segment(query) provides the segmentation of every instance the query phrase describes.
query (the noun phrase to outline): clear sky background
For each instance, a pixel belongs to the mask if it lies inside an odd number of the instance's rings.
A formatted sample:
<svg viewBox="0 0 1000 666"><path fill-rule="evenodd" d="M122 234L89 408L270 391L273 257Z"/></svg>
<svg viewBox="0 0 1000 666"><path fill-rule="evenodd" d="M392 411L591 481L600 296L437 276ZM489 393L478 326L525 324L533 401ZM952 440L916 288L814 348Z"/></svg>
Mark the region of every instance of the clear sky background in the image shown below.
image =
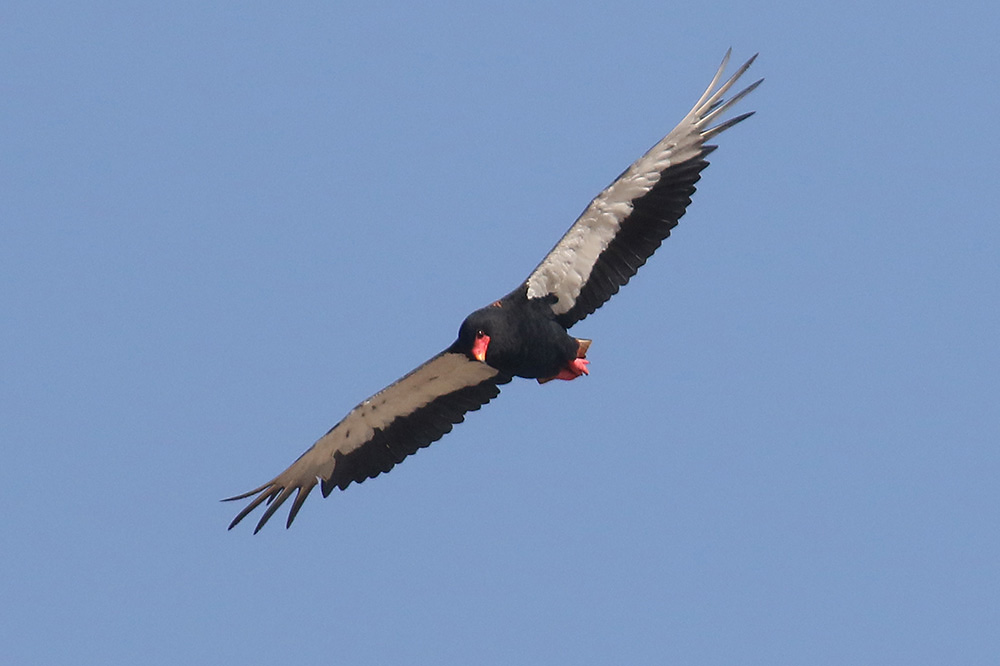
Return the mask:
<svg viewBox="0 0 1000 666"><path fill-rule="evenodd" d="M998 5L994 2L549 3L66 3L12 1L0 8L0 495L0 664L995 664L1000 652L1000 297ZM574 333L594 339L590 377L542 386L521 379L447 437L383 476L323 500L314 493L293 527L224 529L240 506L217 500L256 486L280 471L359 401L451 343L463 316L518 285L599 190L680 120L704 89L729 45L737 62L762 52L748 77L767 81L739 107L758 114L722 137L686 218L637 278Z"/></svg>

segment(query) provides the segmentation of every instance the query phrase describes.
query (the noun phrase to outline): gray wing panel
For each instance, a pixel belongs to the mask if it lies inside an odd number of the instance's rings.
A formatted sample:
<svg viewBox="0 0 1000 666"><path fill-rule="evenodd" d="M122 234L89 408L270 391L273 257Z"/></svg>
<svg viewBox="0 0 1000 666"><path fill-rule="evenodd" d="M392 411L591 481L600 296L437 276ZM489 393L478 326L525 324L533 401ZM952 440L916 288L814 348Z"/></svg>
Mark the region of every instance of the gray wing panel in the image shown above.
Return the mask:
<svg viewBox="0 0 1000 666"><path fill-rule="evenodd" d="M352 482L360 482L388 471L407 456L439 439L464 419L465 413L478 409L500 393L499 385L512 379L488 365L460 353L445 351L355 407L345 418L322 437L287 469L269 482L253 490L226 500L254 498L232 521L230 529L263 502L268 506L254 530L259 531L281 505L294 493L295 497L286 524L290 525L309 493L321 481L324 497L336 487L344 489Z"/></svg>
<svg viewBox="0 0 1000 666"><path fill-rule="evenodd" d="M704 144L707 140L751 115L746 113L716 125L711 124L760 84L759 80L725 101L724 96L753 62L756 55L739 68L734 75L720 85L729 57L728 53L703 96L680 124L624 172L592 201L563 237L525 281L527 298L554 297L553 310L563 325L569 326L596 310L623 286L656 250L686 210L701 170L708 164L704 157L715 148Z"/></svg>

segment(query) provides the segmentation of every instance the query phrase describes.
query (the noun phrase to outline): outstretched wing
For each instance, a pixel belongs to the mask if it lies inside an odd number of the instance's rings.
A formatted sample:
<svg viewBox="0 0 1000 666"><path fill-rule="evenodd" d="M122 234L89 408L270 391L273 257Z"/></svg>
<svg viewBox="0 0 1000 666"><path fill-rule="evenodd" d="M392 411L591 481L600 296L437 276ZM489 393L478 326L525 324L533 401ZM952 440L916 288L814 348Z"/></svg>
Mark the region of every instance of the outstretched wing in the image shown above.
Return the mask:
<svg viewBox="0 0 1000 666"><path fill-rule="evenodd" d="M761 79L724 101L724 96L753 62L756 55L739 68L731 78L719 85L730 56L728 51L708 89L681 123L637 161L591 202L574 224L522 285L529 298L550 298L558 321L567 328L596 310L629 281L675 227L689 204L701 171L707 166L706 156L716 148L704 142L753 114L749 112L714 125L726 111L760 84Z"/></svg>
<svg viewBox="0 0 1000 666"><path fill-rule="evenodd" d="M267 507L253 532L259 531L281 505L294 493L295 497L285 526L289 527L309 493L320 481L324 498L336 487L343 490L352 482L360 482L388 471L407 456L439 439L464 419L465 412L477 410L500 393L499 385L509 382L511 377L464 354L448 350L437 355L402 378L358 405L342 420L283 472L263 486L224 501L245 499L256 496L229 525L230 530L259 505L266 503Z"/></svg>

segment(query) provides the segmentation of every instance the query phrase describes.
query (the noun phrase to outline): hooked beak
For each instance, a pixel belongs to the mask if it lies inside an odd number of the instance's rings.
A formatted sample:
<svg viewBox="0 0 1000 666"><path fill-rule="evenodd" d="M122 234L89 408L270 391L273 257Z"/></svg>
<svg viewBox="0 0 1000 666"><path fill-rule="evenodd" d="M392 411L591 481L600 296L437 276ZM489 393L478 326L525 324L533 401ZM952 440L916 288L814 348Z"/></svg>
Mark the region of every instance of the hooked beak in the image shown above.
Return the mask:
<svg viewBox="0 0 1000 666"><path fill-rule="evenodd" d="M488 346L490 341L490 337L484 333L480 332L476 337L472 349L472 354L475 359L481 362L485 362Z"/></svg>

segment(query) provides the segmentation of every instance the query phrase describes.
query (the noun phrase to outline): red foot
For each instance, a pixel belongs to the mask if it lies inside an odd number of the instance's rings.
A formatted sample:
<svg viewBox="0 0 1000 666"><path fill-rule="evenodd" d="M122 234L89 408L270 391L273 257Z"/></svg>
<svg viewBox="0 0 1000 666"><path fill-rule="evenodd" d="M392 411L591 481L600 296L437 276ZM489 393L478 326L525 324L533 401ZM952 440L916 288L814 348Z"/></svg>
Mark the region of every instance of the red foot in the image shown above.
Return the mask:
<svg viewBox="0 0 1000 666"><path fill-rule="evenodd" d="M582 375L589 375L589 371L587 367L590 361L583 358L572 359L556 376L543 379L538 379L539 383L544 383L556 379L570 381Z"/></svg>

